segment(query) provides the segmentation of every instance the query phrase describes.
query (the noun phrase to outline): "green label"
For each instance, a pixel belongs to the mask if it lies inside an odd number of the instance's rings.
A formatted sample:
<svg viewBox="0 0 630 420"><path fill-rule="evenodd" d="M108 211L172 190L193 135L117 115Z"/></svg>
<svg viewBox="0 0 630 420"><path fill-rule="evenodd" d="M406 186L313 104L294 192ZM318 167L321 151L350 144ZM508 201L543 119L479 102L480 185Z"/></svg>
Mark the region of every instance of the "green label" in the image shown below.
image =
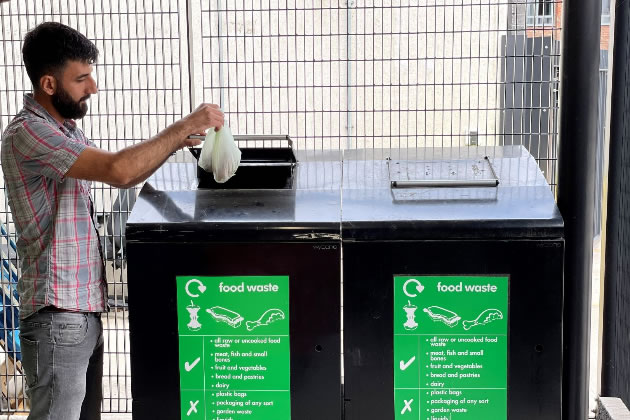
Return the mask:
<svg viewBox="0 0 630 420"><path fill-rule="evenodd" d="M394 281L394 382L395 420L473 420L484 419L507 420L507 339L508 317L508 277L456 276L395 276Z"/></svg>
<svg viewBox="0 0 630 420"><path fill-rule="evenodd" d="M289 278L285 276L225 277L177 277L178 322L180 358L181 419L202 420L291 420L290 378L289 307Z"/></svg>

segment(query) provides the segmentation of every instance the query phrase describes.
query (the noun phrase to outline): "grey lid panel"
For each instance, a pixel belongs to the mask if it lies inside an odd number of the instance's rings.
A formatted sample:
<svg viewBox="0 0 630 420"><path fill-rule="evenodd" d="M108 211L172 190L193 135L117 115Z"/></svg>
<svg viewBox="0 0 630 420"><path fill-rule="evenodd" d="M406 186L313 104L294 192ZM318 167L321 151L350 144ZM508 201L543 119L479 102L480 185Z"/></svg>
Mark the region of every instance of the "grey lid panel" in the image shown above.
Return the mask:
<svg viewBox="0 0 630 420"><path fill-rule="evenodd" d="M345 240L393 240L479 238L557 238L562 236L563 223L550 189L536 162L522 146L437 149L377 149L344 151L342 162L340 151L309 151L297 153L298 163L295 170L293 188L285 190L212 190L197 189L196 162L164 164L147 182L138 198L127 225L127 239L132 241L160 237L243 241L254 240L338 239L342 234ZM487 179L489 170L481 160L486 156L499 182L498 187L402 188L392 188L392 178L404 180L417 177L425 169L425 178L436 174L440 177L466 178L471 175ZM391 170L397 163L399 170Z"/></svg>
<svg viewBox="0 0 630 420"><path fill-rule="evenodd" d="M276 241L289 240L322 240L339 239L340 232L341 182L341 167L340 153L329 152L322 154L312 153L298 155L301 160L295 170L295 181L293 189L229 190L198 189L196 162L166 163L147 181L137 200L127 225L127 239L133 241L159 238L163 240L170 238L197 240L259 241L270 240Z"/></svg>
<svg viewBox="0 0 630 420"><path fill-rule="evenodd" d="M344 155L344 168L342 222L342 237L349 240L390 240L468 238L556 238L562 236L563 223L550 189L535 160L522 146L436 149L408 149L354 151ZM467 179L488 179L496 176L499 182L497 187L459 187L437 188L430 187L394 188L391 183L396 180ZM484 160L487 155L491 171Z"/></svg>
<svg viewBox="0 0 630 420"><path fill-rule="evenodd" d="M498 147L469 148L425 149L375 149L344 152L344 170L343 189L355 189L390 188L390 181L404 179L416 178L427 176L421 171L426 167L432 167L433 171L428 177L440 177L448 167L453 166L460 170L468 165L457 165L456 162L467 163L477 163L487 157L489 162L500 181L500 185L504 187L548 186L546 181L535 160L522 146L510 146ZM465 173L452 178L465 178L474 179L474 173ZM486 179L492 174L485 174Z"/></svg>

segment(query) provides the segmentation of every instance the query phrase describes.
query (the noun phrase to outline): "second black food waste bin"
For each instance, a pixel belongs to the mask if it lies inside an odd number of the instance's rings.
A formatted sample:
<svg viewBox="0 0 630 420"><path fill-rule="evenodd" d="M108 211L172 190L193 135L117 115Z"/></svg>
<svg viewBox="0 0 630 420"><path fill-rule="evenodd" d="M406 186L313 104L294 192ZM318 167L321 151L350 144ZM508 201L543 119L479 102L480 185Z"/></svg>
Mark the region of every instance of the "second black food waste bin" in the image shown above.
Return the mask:
<svg viewBox="0 0 630 420"><path fill-rule="evenodd" d="M521 146L505 147L346 152L344 160L342 235L343 239L345 415L346 420L561 420L563 269L563 223L549 187L532 156Z"/></svg>
<svg viewBox="0 0 630 420"><path fill-rule="evenodd" d="M212 185L211 174L198 174L195 163L167 163L149 180L140 193L127 226L131 362L134 420L178 419L233 420L341 419L342 410L340 383L340 189L341 167L339 153L312 152L295 158L290 147L279 154L282 162L277 161L277 151L259 153L243 147L243 162L259 167L238 172L230 185ZM270 139L257 137L256 143Z"/></svg>

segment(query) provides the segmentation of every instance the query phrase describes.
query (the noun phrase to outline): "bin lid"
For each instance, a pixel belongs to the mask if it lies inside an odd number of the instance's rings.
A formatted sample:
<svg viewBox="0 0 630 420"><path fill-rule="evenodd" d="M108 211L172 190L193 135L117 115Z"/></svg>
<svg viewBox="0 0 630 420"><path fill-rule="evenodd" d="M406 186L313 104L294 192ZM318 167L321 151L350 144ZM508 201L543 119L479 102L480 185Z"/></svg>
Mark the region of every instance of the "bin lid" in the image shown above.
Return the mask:
<svg viewBox="0 0 630 420"><path fill-rule="evenodd" d="M217 190L197 188L198 182L196 161L166 163L149 178L142 189L132 211L126 227L126 241L228 241L232 242L267 241L327 241L340 240L341 177L341 155L339 151L297 152L298 163L295 170L294 189L263 189Z"/></svg>
<svg viewBox="0 0 630 420"><path fill-rule="evenodd" d="M562 238L563 222L550 188L535 159L521 146L402 149L376 149L345 151L344 158L342 196L342 235L344 240L374 240L528 238Z"/></svg>

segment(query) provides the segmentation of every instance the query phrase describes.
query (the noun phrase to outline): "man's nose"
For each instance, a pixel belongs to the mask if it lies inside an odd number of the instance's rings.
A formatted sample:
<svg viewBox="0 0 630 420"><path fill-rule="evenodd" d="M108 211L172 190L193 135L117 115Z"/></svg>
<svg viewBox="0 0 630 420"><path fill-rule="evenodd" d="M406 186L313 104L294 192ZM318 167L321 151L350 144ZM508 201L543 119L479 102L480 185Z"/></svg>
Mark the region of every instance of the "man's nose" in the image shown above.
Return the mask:
<svg viewBox="0 0 630 420"><path fill-rule="evenodd" d="M98 93L98 89L96 81L92 78L90 78L91 84L90 82L89 91L90 94L94 94Z"/></svg>

